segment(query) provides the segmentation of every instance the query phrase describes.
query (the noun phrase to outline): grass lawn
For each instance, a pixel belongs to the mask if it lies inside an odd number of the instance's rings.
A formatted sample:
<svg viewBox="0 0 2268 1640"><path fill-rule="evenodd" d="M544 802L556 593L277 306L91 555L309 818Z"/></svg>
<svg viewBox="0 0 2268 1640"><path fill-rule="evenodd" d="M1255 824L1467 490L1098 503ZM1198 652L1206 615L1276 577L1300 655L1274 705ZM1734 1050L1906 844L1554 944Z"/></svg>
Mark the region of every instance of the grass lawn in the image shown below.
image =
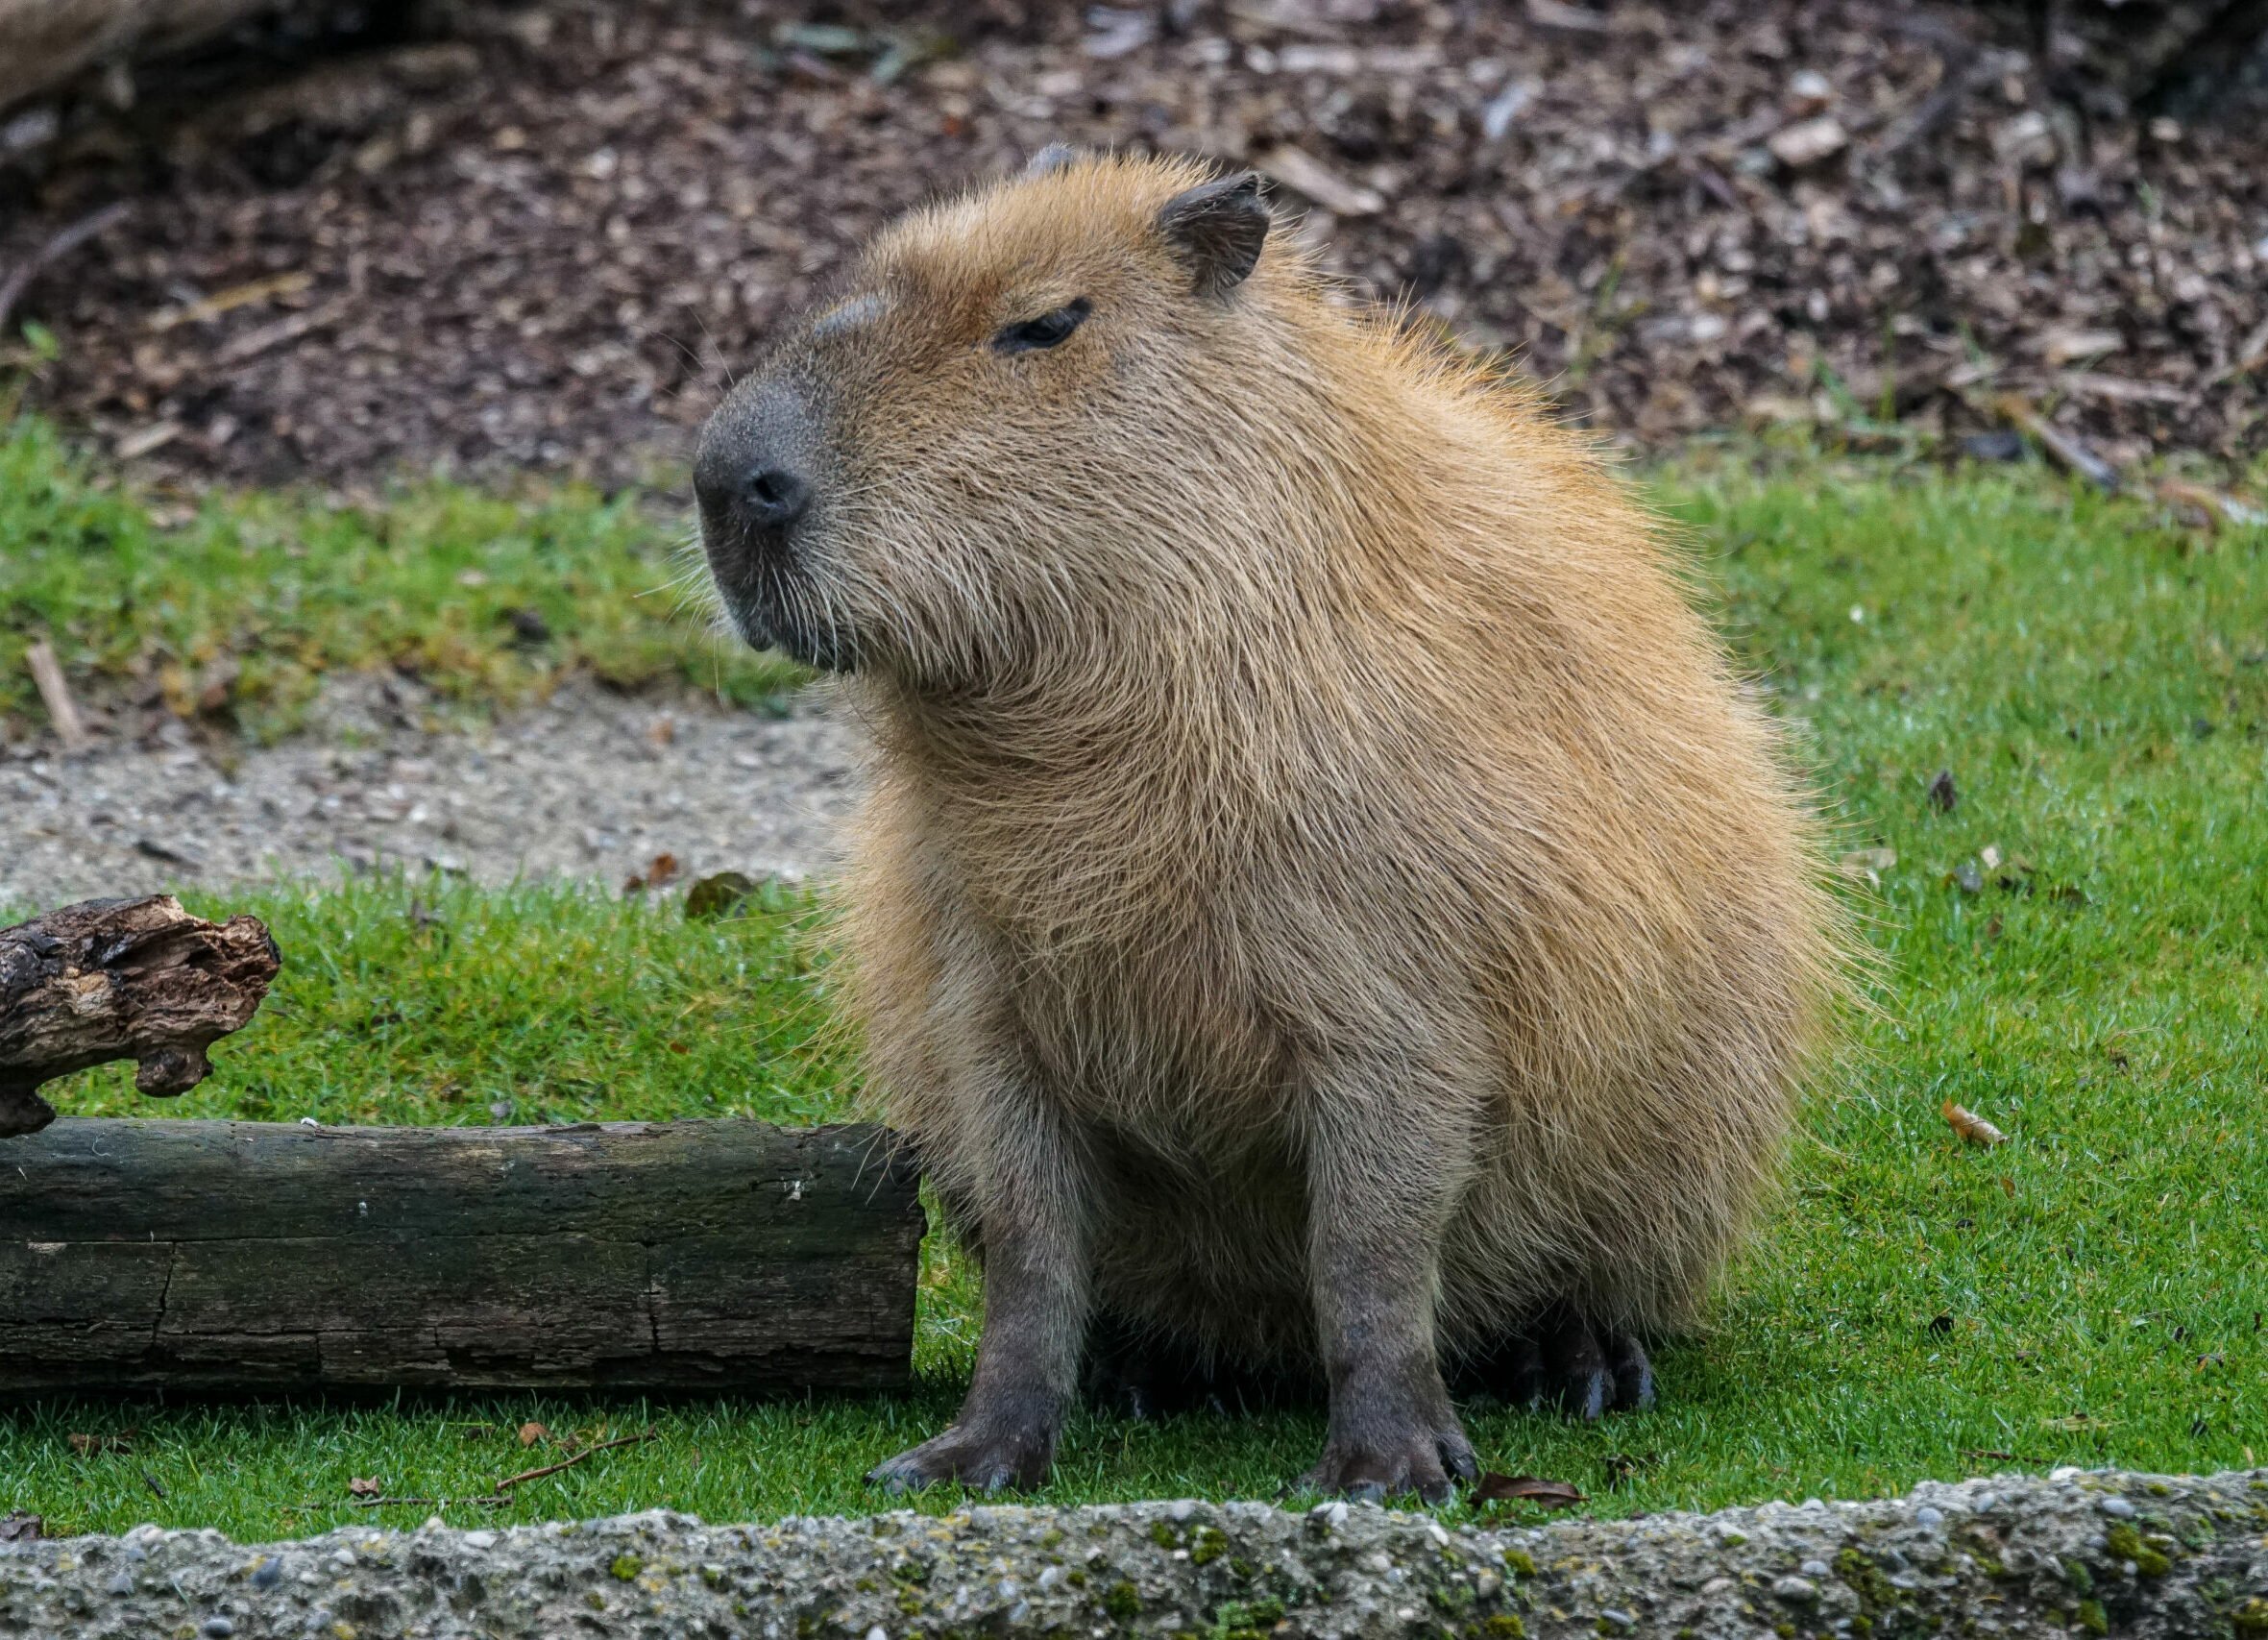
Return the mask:
<svg viewBox="0 0 2268 1640"><path fill-rule="evenodd" d="M263 740L293 728L327 670L393 668L432 682L443 700L476 713L539 694L574 669L624 689L677 682L747 705L800 680L800 669L717 639L689 575L695 562L672 550L686 523L633 497L609 500L573 486L520 502L448 484L423 483L372 509L293 495L211 495L199 505L160 509L165 524L70 455L51 428L27 420L0 429L0 742L41 720L24 651L45 637L88 700L158 689L176 711L223 721Z"/></svg>
<svg viewBox="0 0 2268 1640"><path fill-rule="evenodd" d="M1880 1011L1817 1087L1785 1196L1721 1294L1710 1332L1661 1354L1662 1407L1585 1430L1526 1412L1469 1408L1469 1430L1491 1467L1575 1481L1602 1513L1885 1492L1927 1477L2075 1463L2192 1470L2250 1464L2268 1450L2268 538L2204 539L2026 469L1944 475L1812 461L1774 469L1687 466L1654 479L1662 502L1695 532L1730 639L1803 730L1850 849L1893 849L1871 918ZM271 918L288 965L270 1008L219 1054L220 1075L161 1114L435 1122L742 1114L802 1122L844 1110L848 1055L827 1027L823 925L806 903L779 898L739 922L687 922L672 901L397 883L232 898ZM58 1532L156 1520L264 1539L374 1517L349 1504L349 1478L372 1476L398 1494L466 1494L531 1462L509 1432L526 1420L589 1438L654 1426L659 1435L524 1488L508 1509L450 1508L457 1525L671 1506L721 1520L874 1507L859 1472L949 1418L969 1364L976 1294L964 1269L933 1243L917 1351L921 1388L907 1400L671 1405L512 1396L380 1407L51 1405L0 1412L0 1507L40 1511ZM456 606L451 579L388 541L451 542L578 632L584 597L553 575L620 591L632 514L577 497L517 509L458 494L407 496L398 515L331 520L343 556L398 588L403 631ZM1047 1499L1272 1495L1319 1447L1319 1414L1073 1422ZM110 518L24 580L21 524L0 510L0 628L20 634L26 606L67 626L75 586L114 585L100 539L127 511L108 497L33 516ZM256 557L263 609L320 607L341 661L381 627L309 557ZM220 502L166 541L229 562L225 544L319 515L259 501ZM190 600L203 571L134 524L120 536L131 573ZM73 1113L153 1114L115 1066L60 1092ZM2005 1147L1965 1146L1938 1113L1952 1098L2008 1130ZM133 1451L78 1455L67 1436L132 1428ZM75 640L95 657L128 652L91 615ZM1940 769L1958 793L1949 813L1926 796Z"/></svg>

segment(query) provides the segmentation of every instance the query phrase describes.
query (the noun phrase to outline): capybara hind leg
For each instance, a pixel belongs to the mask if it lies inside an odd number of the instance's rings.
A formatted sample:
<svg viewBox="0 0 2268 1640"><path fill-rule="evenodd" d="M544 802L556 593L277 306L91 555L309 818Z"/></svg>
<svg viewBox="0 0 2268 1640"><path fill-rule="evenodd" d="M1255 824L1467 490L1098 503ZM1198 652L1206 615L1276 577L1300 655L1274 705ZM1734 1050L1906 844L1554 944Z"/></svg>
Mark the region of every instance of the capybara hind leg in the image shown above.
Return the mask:
<svg viewBox="0 0 2268 1640"><path fill-rule="evenodd" d="M1461 1362L1454 1378L1459 1393L1490 1395L1512 1406L1552 1406L1582 1421L1594 1421L1610 1411L1644 1409L1655 1404L1655 1385L1651 1365L1641 1339L1625 1330L1592 1322L1571 1305L1549 1306L1532 1323Z"/></svg>

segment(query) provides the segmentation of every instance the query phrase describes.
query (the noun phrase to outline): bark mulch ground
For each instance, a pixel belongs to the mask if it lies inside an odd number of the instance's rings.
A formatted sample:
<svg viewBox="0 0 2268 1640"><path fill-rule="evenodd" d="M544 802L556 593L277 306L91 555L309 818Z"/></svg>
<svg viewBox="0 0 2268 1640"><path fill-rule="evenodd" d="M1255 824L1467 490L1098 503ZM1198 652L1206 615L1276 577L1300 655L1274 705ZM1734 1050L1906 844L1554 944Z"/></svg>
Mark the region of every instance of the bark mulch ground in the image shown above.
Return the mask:
<svg viewBox="0 0 2268 1640"><path fill-rule="evenodd" d="M28 401L159 469L192 477L363 484L398 469L568 469L611 481L670 469L724 380L878 222L933 191L1014 164L1049 140L1182 149L1263 167L1335 265L1381 294L1406 296L1474 345L1513 348L1579 418L1648 446L1727 425L1817 419L1861 436L1986 433L2009 393L2116 461L2171 450L2243 467L2268 440L2268 121L2254 113L2187 120L2135 110L2092 65L2119 48L2104 7L1988 8L1780 0L1588 8L1556 0L1174 0L1166 6L1025 6L1000 0L817 9L763 0L545 0L513 5L431 5L421 31L260 75L229 58L145 71L131 111L84 96L0 121L0 270L120 201L126 210L33 275L5 331L36 319L61 350L38 367Z"/></svg>

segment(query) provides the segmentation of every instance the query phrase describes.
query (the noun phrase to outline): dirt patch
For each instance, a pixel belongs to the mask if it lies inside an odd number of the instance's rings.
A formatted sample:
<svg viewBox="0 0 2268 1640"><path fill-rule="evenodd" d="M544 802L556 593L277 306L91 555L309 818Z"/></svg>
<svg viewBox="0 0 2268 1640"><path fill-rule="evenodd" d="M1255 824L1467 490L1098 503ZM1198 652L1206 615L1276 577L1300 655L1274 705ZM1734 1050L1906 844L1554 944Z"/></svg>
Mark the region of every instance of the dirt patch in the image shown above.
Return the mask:
<svg viewBox="0 0 2268 1640"><path fill-rule="evenodd" d="M841 826L859 792L859 733L808 689L783 718L725 711L695 701L657 705L577 684L479 734L428 730L423 705L399 679L332 680L306 735L264 750L201 744L172 723L144 745L109 745L66 760L43 744L0 756L0 907L45 909L79 899L282 876L325 876L355 870L440 869L495 884L522 876L592 876L617 887L667 853L684 877L722 870L797 875L827 871L840 858Z"/></svg>
<svg viewBox="0 0 2268 1640"><path fill-rule="evenodd" d="M190 475L367 482L398 466L574 468L611 480L669 468L723 379L891 211L1059 140L1190 150L1268 169L1333 263L1377 293L1403 295L1474 344L1515 349L1579 418L1649 443L1747 420L1977 429L1969 396L2012 389L2117 456L2179 447L2239 462L2261 452L2268 376L2268 122L2144 116L2084 64L2119 48L2103 7L1931 7L1887 3L1481 6L1417 0L1177 0L1160 8L888 4L820 14L762 0L436 7L449 35L332 61L283 81L152 95L133 114L32 110L0 136L1 264L120 199L132 213L30 283L22 309L60 338L31 401L164 468Z"/></svg>

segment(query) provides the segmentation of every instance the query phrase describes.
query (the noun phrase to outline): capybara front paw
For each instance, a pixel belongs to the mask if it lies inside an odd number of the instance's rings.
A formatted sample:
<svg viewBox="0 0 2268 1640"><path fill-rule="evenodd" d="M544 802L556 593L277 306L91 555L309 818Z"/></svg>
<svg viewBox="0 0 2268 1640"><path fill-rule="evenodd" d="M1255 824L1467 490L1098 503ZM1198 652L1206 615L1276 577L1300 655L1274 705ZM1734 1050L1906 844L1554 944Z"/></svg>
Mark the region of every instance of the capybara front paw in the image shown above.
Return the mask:
<svg viewBox="0 0 2268 1640"><path fill-rule="evenodd" d="M1394 1426L1370 1426L1359 1432L1331 1432L1320 1461L1303 1479L1304 1483L1326 1493L1342 1494L1357 1501L1383 1502L1386 1498L1413 1492L1427 1505L1449 1501L1455 1481L1475 1480L1479 1468L1471 1445L1451 1414L1439 1427L1415 1419Z"/></svg>
<svg viewBox="0 0 2268 1640"><path fill-rule="evenodd" d="M894 1456L866 1474L866 1480L895 1492L917 1490L941 1482L958 1481L974 1490L1033 1489L1044 1482L1051 1465L1053 1441L1008 1432L988 1432L979 1426L956 1425L933 1439Z"/></svg>

